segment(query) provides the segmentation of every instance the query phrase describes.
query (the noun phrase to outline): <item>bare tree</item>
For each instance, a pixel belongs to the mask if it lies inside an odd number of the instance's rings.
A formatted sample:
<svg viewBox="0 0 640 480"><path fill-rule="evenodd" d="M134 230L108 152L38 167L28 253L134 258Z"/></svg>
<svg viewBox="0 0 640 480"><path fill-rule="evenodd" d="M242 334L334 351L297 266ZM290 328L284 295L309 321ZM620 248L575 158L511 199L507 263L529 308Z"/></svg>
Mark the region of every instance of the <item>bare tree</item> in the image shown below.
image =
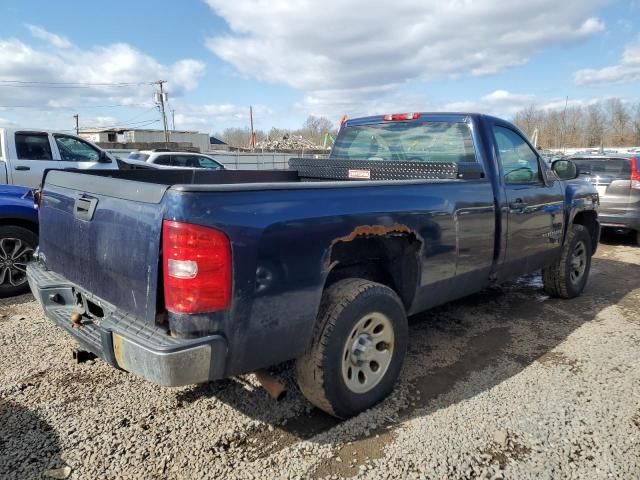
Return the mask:
<svg viewBox="0 0 640 480"><path fill-rule="evenodd" d="M631 142L633 145L640 146L640 102L637 102L635 106L632 110L631 125Z"/></svg>
<svg viewBox="0 0 640 480"><path fill-rule="evenodd" d="M534 105L528 106L515 114L513 120L527 135L532 135L536 128L539 132L538 143L540 147L547 148L580 147L592 147L604 144L611 146L623 146L640 145L640 102L633 106L626 104L616 97L604 102L600 102L586 106L580 106L551 110L537 110Z"/></svg>
<svg viewBox="0 0 640 480"><path fill-rule="evenodd" d="M574 146L579 145L582 141L584 126L584 112L582 108L574 106L568 108L564 117L564 125L563 144L566 146Z"/></svg>
<svg viewBox="0 0 640 480"><path fill-rule="evenodd" d="M306 139L318 145L322 144L322 140L325 134L332 131L334 127L331 121L324 117L318 117L310 115L303 125L301 130L294 132L294 133L302 135Z"/></svg>
<svg viewBox="0 0 640 480"><path fill-rule="evenodd" d="M539 128L540 125L541 113L534 105L529 105L522 110L516 113L513 119L513 122L530 137L532 136L536 128Z"/></svg>
<svg viewBox="0 0 640 480"><path fill-rule="evenodd" d="M601 107L599 104L591 104L586 109L586 117L584 133L584 141L586 146L591 147L597 146L604 142L605 122L605 117Z"/></svg>
<svg viewBox="0 0 640 480"><path fill-rule="evenodd" d="M606 101L605 105L605 109L607 116L608 130L609 132L608 143L614 145L624 145L626 140L627 128L629 124L630 117L625 108L622 102L619 98L611 98Z"/></svg>
<svg viewBox="0 0 640 480"><path fill-rule="evenodd" d="M249 127L240 128L238 127L226 128L222 133L221 138L225 143L231 146L239 148L244 148L249 146L251 133ZM257 142L266 139L266 134L260 130L255 130Z"/></svg>

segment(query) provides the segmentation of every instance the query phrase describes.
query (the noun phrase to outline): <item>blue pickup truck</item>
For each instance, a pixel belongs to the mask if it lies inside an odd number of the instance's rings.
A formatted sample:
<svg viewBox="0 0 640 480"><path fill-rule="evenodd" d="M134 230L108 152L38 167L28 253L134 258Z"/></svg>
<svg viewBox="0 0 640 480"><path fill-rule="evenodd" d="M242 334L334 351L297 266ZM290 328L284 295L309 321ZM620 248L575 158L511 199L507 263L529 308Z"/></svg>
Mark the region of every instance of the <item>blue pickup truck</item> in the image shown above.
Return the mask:
<svg viewBox="0 0 640 480"><path fill-rule="evenodd" d="M38 218L31 189L24 187L8 185L0 185L0 298L12 296L28 292L30 287L27 282L26 267L36 249L38 241Z"/></svg>
<svg viewBox="0 0 640 480"><path fill-rule="evenodd" d="M77 339L81 346L112 365L161 385L174 386L204 382L249 372L295 358L299 387L310 401L332 415L346 418L374 405L390 393L402 367L408 341L408 316L527 273L542 271L545 292L556 297L571 298L582 293L599 239L598 196L592 184L578 179L574 163L562 159L549 168L519 129L504 120L480 114L409 113L351 119L342 126L328 160L291 159L289 171L177 171L49 172L43 186L40 209L40 248L28 271L30 286L50 319Z"/></svg>

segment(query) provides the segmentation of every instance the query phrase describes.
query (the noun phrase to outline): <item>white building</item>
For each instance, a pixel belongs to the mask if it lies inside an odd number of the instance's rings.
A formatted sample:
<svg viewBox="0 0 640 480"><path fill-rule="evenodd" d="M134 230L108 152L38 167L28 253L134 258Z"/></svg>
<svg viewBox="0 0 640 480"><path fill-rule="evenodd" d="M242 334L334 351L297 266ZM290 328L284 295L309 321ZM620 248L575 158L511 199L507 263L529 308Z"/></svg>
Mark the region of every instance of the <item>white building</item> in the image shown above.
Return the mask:
<svg viewBox="0 0 640 480"><path fill-rule="evenodd" d="M164 130L138 129L129 129L117 128L103 129L93 128L91 129L80 129L79 135L84 138L95 143L123 143L127 144L136 143L161 143L165 142ZM169 131L169 141L184 144L189 143L203 152L210 150L210 138L208 134L194 131Z"/></svg>

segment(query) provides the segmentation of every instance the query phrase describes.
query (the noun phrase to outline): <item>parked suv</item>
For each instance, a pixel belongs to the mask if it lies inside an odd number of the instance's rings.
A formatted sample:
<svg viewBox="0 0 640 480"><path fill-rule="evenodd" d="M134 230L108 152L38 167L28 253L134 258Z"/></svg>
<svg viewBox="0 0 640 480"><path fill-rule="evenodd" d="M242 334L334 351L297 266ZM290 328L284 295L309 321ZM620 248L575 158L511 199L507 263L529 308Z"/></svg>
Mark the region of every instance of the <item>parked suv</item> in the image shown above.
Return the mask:
<svg viewBox="0 0 640 480"><path fill-rule="evenodd" d="M606 154L577 154L571 157L578 167L580 174L584 177L588 177L598 191L600 198L599 218L602 227L611 227L631 232L635 235L636 242L640 245L640 161L638 156L628 154L608 153Z"/></svg>
<svg viewBox="0 0 640 480"><path fill-rule="evenodd" d="M159 150L153 150L149 151L138 151L130 153L125 162L134 165L138 165L141 163L152 164L160 168L166 167L167 168L173 167L180 168L200 168L214 170L219 170L224 169L223 165L210 156L194 152L187 152Z"/></svg>

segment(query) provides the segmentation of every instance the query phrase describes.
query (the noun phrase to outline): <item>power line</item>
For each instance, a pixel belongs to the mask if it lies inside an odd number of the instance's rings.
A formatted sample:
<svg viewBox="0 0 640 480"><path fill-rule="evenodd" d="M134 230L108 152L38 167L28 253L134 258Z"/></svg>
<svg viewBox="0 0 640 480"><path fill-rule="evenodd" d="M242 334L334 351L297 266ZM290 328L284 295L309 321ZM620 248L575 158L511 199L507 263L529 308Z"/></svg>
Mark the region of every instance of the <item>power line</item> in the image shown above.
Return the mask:
<svg viewBox="0 0 640 480"><path fill-rule="evenodd" d="M51 82L29 81L7 80L0 80L0 86L23 87L39 87L64 88L85 88L105 86L112 87L125 87L149 85L152 85L156 82L120 82L114 83L104 82L100 83L80 82Z"/></svg>
<svg viewBox="0 0 640 480"><path fill-rule="evenodd" d="M111 108L124 107L122 108L131 107L131 108L138 107L150 107L152 104L144 103L137 104L121 104L99 105L84 105L68 106L58 105L54 106L34 105L0 105L0 109L23 108L30 108L46 110L51 109L71 109L73 110L83 108L87 109L96 108ZM151 107L155 109L155 106Z"/></svg>

